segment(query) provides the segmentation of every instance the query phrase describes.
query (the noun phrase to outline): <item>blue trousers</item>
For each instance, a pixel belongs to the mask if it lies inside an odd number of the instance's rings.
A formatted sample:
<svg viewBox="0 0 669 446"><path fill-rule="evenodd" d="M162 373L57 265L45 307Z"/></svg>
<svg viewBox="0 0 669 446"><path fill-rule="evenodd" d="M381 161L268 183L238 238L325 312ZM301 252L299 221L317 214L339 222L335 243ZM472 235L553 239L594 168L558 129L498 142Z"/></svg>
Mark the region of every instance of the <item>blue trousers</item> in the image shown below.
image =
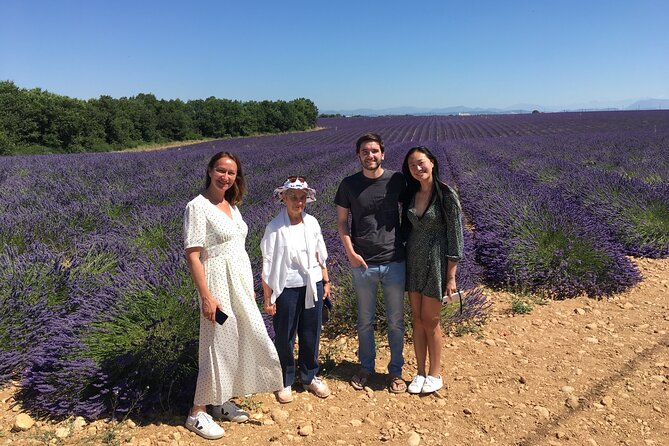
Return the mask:
<svg viewBox="0 0 669 446"><path fill-rule="evenodd" d="M275 333L274 343L282 366L284 387L290 386L295 382L296 368L294 353L294 346L296 333L299 338L298 357L297 365L299 369L302 384L309 384L317 374L319 367L318 357L320 337L322 324L323 290L323 283L318 281L317 286L318 299L313 308L305 309L306 286L297 288L285 288L276 301L276 312L273 318L273 325Z"/></svg>
<svg viewBox="0 0 669 446"><path fill-rule="evenodd" d="M380 284L382 288L387 321L388 335L388 340L391 356L388 366L388 373L393 376L401 376L404 363L403 351L404 343L404 317L405 261L382 264L369 264L367 269L360 267L352 268L352 280L357 298L358 312L357 327L359 346L358 353L362 368L371 373L375 368L375 355L374 324L376 313L377 290Z"/></svg>

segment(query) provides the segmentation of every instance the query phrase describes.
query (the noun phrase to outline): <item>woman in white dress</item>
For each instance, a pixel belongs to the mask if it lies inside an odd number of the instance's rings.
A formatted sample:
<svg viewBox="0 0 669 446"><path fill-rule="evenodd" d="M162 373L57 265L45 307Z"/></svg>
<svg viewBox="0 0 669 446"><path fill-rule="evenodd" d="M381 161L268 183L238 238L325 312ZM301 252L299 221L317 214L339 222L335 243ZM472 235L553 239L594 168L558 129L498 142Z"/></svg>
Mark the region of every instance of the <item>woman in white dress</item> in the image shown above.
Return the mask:
<svg viewBox="0 0 669 446"><path fill-rule="evenodd" d="M248 228L237 208L246 189L240 161L236 156L228 152L220 152L212 157L207 168L205 191L187 204L184 220L184 235L186 260L200 298L199 370L193 406L186 422L188 429L207 439L216 439L223 436L224 431L206 411L206 405L213 405L212 413L216 417L238 422L246 421L249 415L229 401L232 397L256 393L277 391L283 388L282 370L276 350L268 335L261 315L256 304L250 260L245 249L245 240Z"/></svg>

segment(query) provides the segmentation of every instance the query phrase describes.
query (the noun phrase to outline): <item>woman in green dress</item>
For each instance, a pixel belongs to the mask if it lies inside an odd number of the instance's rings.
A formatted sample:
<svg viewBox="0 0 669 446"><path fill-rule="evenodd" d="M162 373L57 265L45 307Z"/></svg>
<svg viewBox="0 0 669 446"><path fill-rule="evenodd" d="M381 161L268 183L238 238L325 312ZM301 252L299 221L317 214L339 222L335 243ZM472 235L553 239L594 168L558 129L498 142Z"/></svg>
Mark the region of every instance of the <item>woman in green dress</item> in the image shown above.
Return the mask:
<svg viewBox="0 0 669 446"><path fill-rule="evenodd" d="M463 253L463 237L461 209L456 192L440 180L438 160L426 147L413 147L406 155L402 168L407 184L407 195L403 212L403 222L409 230L406 248L406 284L412 311L414 348L417 362L417 374L408 387L410 393L430 393L440 389L443 385L441 374L441 353L443 345L440 317L441 304L450 302L457 292L456 277L457 264ZM429 353L429 370L426 370L426 360Z"/></svg>

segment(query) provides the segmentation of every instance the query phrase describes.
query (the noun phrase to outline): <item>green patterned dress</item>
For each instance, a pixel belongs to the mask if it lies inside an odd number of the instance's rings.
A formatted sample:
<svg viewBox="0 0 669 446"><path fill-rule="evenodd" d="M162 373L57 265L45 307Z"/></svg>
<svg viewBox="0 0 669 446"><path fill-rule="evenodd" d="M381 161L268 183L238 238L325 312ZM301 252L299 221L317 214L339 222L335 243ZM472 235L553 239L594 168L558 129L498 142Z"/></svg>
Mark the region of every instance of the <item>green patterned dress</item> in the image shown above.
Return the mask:
<svg viewBox="0 0 669 446"><path fill-rule="evenodd" d="M455 192L449 189L444 191L444 201L446 213L446 223L442 222L436 199L432 201L421 217L417 216L413 197L411 200L406 214L411 227L406 246L406 269L407 273L406 290L410 292L419 292L424 295L441 300L446 286L447 260L458 262L462 256L463 246L463 239L462 222L460 205Z"/></svg>

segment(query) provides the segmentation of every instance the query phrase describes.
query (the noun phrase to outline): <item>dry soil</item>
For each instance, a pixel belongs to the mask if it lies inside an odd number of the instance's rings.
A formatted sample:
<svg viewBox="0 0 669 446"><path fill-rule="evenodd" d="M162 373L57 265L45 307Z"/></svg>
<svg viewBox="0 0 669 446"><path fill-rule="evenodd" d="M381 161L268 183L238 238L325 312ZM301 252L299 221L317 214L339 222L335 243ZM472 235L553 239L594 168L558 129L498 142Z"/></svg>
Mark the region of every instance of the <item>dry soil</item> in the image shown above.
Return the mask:
<svg viewBox="0 0 669 446"><path fill-rule="evenodd" d="M339 338L323 344L321 353L331 367L324 375L334 393L324 401L298 388L294 402L282 406L270 395L258 395L237 401L249 409L253 418L244 424L221 423L227 432L221 440L205 441L183 428L184 414L153 419L131 418L120 423L105 421L84 424L73 419L58 423L38 420L30 430L17 432L12 428L22 407L13 398L15 387L0 389L0 445L51 444L186 445L215 444L228 445L251 444L281 446L297 444L339 445L483 445L669 445L669 260L635 260L644 276L644 282L625 293L601 301L584 297L535 306L530 314L512 315L510 294L490 293L494 300L492 317L480 332L458 337L446 337L442 360L445 389L433 395L389 394L386 385L387 346L381 343L377 359L377 373L364 391L355 391L347 382L356 369L356 339ZM405 378L409 381L416 370L412 344L405 344Z"/></svg>

